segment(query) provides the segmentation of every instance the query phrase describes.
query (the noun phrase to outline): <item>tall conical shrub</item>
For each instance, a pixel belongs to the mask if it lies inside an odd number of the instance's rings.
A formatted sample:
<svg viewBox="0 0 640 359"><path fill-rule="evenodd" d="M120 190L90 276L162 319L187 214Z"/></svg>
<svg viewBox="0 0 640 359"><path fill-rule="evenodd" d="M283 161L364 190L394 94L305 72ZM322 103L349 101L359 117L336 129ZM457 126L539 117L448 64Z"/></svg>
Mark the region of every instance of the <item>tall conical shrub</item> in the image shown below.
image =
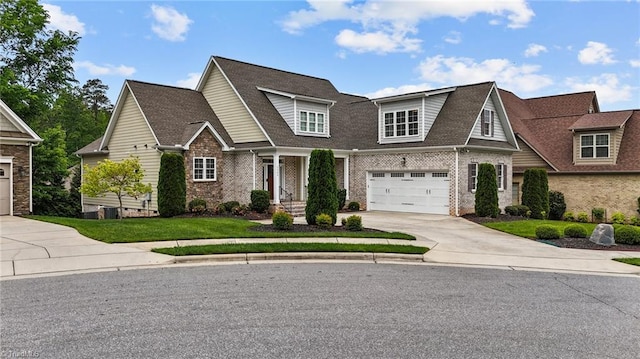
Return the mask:
<svg viewBox="0 0 640 359"><path fill-rule="evenodd" d="M320 214L326 214L331 216L334 226L337 220L338 203L337 192L337 183L335 167L335 159L332 150L321 150L317 149L312 151L309 165L308 196L305 211L305 215L307 223L312 225L316 225L316 216Z"/></svg>
<svg viewBox="0 0 640 359"><path fill-rule="evenodd" d="M185 213L186 207L186 185L184 161L183 156L177 153L164 153L161 158L158 185L158 212L161 217L171 217Z"/></svg>
<svg viewBox="0 0 640 359"><path fill-rule="evenodd" d="M477 216L484 217L496 217L500 212L498 201L498 190L496 172L495 167L489 163L481 163L479 165L477 181L477 187L475 195L475 211Z"/></svg>
<svg viewBox="0 0 640 359"><path fill-rule="evenodd" d="M548 179L546 170L539 168L533 168L525 170L523 178L522 197L522 204L530 208L532 218L542 219L549 214Z"/></svg>

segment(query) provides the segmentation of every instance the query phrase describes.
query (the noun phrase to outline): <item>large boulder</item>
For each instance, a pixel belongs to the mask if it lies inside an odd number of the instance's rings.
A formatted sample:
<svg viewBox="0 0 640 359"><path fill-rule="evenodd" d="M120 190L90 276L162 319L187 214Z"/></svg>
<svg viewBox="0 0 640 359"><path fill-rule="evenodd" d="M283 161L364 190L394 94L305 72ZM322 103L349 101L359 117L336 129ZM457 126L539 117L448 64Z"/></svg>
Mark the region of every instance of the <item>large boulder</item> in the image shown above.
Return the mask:
<svg viewBox="0 0 640 359"><path fill-rule="evenodd" d="M589 239L592 242L601 245L606 246L610 246L615 245L614 233L614 229L612 225L608 224L603 224L601 223L596 226Z"/></svg>

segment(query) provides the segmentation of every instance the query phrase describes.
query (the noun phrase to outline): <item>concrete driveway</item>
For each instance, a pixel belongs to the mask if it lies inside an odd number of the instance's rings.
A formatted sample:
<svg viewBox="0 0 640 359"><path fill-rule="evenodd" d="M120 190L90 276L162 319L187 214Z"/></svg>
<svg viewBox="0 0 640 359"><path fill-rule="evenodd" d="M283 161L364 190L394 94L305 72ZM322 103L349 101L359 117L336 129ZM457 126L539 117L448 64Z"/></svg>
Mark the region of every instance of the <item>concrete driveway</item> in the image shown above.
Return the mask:
<svg viewBox="0 0 640 359"><path fill-rule="evenodd" d="M640 275L640 267L615 262L610 258L623 257L640 257L640 252L623 252L584 250L559 248L495 231L463 219L448 216L386 212L359 212L363 219L363 226L390 231L399 231L415 235L418 242L432 248L424 256L422 264L431 264L498 267L519 270L573 271L584 273L627 274ZM151 243L137 244L107 244L84 237L72 228L18 217L1 216L0 221L0 255L1 259L0 276L4 279L30 275L37 275L85 271L109 270L174 264L174 257L150 252L149 248L163 246ZM304 222L304 218L296 218L296 222Z"/></svg>
<svg viewBox="0 0 640 359"><path fill-rule="evenodd" d="M0 274L2 278L35 274L52 273L74 271L92 271L109 268L132 267L172 263L173 257L146 251L130 247L115 246L87 238L79 234L75 229L54 224L12 216L0 216L0 257L1 261Z"/></svg>
<svg viewBox="0 0 640 359"><path fill-rule="evenodd" d="M587 250L560 248L493 230L461 218L437 215L398 213L392 212L361 212L364 227L406 232L415 235L419 241L426 241L431 250L425 254L424 261L436 263L447 263L459 265L508 267L515 269L534 269L541 270L636 274L640 274L640 267L625 264L611 260L612 258L629 257L640 257L640 252Z"/></svg>

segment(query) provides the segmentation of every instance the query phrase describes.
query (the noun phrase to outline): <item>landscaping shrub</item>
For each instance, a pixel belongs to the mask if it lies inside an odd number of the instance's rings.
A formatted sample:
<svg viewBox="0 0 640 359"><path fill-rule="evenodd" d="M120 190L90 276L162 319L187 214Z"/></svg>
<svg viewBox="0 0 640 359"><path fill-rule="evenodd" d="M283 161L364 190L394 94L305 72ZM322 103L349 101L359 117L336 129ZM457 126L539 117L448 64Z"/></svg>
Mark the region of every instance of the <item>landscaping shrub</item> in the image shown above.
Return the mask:
<svg viewBox="0 0 640 359"><path fill-rule="evenodd" d="M548 179L546 170L539 168L533 168L525 170L523 178L522 197L522 204L527 206L531 212L530 218L542 219L543 217L542 212L549 213Z"/></svg>
<svg viewBox="0 0 640 359"><path fill-rule="evenodd" d="M575 219L573 212L569 211L568 211L564 213L563 218L564 221L572 222L576 220Z"/></svg>
<svg viewBox="0 0 640 359"><path fill-rule="evenodd" d="M213 207L213 213L216 215L224 215L227 213L226 208L224 205L225 204L217 204L217 205Z"/></svg>
<svg viewBox="0 0 640 359"><path fill-rule="evenodd" d="M186 203L186 181L184 163L184 159L182 155L175 153L164 153L161 158L157 190L158 194L158 212L161 217L171 217L185 213Z"/></svg>
<svg viewBox="0 0 640 359"><path fill-rule="evenodd" d="M231 209L230 213L236 216L244 216L248 210L248 207L245 205L237 205L239 206L235 206Z"/></svg>
<svg viewBox="0 0 640 359"><path fill-rule="evenodd" d="M272 216L272 223L274 227L275 228L279 230L288 230L292 229L293 225L293 217L289 214L285 212L281 211L276 211Z"/></svg>
<svg viewBox="0 0 640 359"><path fill-rule="evenodd" d="M530 209L526 206L522 205L513 205L509 206L505 206L505 212L506 213L513 216L520 216L522 217L527 216L526 215L529 210Z"/></svg>
<svg viewBox="0 0 640 359"><path fill-rule="evenodd" d="M605 217L605 212L604 208L593 208L592 211L592 215L594 222L595 222L599 223L604 221Z"/></svg>
<svg viewBox="0 0 640 359"><path fill-rule="evenodd" d="M362 223L362 216L353 215L346 218L346 229L352 231L362 231L363 228Z"/></svg>
<svg viewBox="0 0 640 359"><path fill-rule="evenodd" d="M637 211L640 215L640 197L638 197L637 201L638 209L637 207Z"/></svg>
<svg viewBox="0 0 640 359"><path fill-rule="evenodd" d="M518 216L518 209L513 205L509 206L506 206L505 209L505 213L512 216Z"/></svg>
<svg viewBox="0 0 640 359"><path fill-rule="evenodd" d="M339 189L337 193L338 203L338 210L342 210L343 209L345 205L346 199L347 190L345 189Z"/></svg>
<svg viewBox="0 0 640 359"><path fill-rule="evenodd" d="M617 243L626 244L640 244L640 230L630 225L626 225L616 228L614 236Z"/></svg>
<svg viewBox="0 0 640 359"><path fill-rule="evenodd" d="M640 226L640 218L636 216L634 216L630 218L630 224L636 226Z"/></svg>
<svg viewBox="0 0 640 359"><path fill-rule="evenodd" d="M341 223L343 227L346 226L347 221L346 218L343 217L341 220Z"/></svg>
<svg viewBox="0 0 640 359"><path fill-rule="evenodd" d="M311 225L316 224L316 219L319 214L326 214L330 216L332 220L331 225L335 224L337 220L338 203L337 192L337 183L335 167L335 159L332 150L321 150L317 149L312 151L309 164L308 191L308 196L305 211L305 216L307 223Z"/></svg>
<svg viewBox="0 0 640 359"><path fill-rule="evenodd" d="M265 190L251 190L251 209L259 213L263 213L267 211L270 205L269 192Z"/></svg>
<svg viewBox="0 0 640 359"><path fill-rule="evenodd" d="M617 224L624 224L626 220L626 219L625 215L621 212L614 212L611 217L612 219L612 223Z"/></svg>
<svg viewBox="0 0 640 359"><path fill-rule="evenodd" d="M237 201L229 201L222 204L223 205L226 212L231 213L232 213L233 210L235 206L236 207L240 206L240 203Z"/></svg>
<svg viewBox="0 0 640 359"><path fill-rule="evenodd" d="M331 228L334 222L330 215L326 214L323 213L316 216L316 221L315 221L317 226L324 229L328 229Z"/></svg>
<svg viewBox="0 0 640 359"><path fill-rule="evenodd" d="M517 211L518 211L518 215L524 217L529 217L530 215L530 210L528 206L524 205L516 205Z"/></svg>
<svg viewBox="0 0 640 359"><path fill-rule="evenodd" d="M564 234L566 237L579 238L586 238L587 236L587 231L583 226L576 224L571 224L564 228Z"/></svg>
<svg viewBox="0 0 640 359"><path fill-rule="evenodd" d="M358 211L360 210L360 206L358 202L353 201L348 204L348 210L351 211Z"/></svg>
<svg viewBox="0 0 640 359"><path fill-rule="evenodd" d="M577 222L586 223L590 222L589 221L588 214L585 212L579 212L577 216Z"/></svg>
<svg viewBox="0 0 640 359"><path fill-rule="evenodd" d="M207 209L207 205L205 199L195 198L188 203L188 206L189 212L202 213Z"/></svg>
<svg viewBox="0 0 640 359"><path fill-rule="evenodd" d="M549 214L548 218L552 220L558 220L562 219L566 209L565 197L562 192L556 191L548 191L549 205L549 210L548 214Z"/></svg>
<svg viewBox="0 0 640 359"><path fill-rule="evenodd" d="M541 225L537 227L536 226L535 234L536 232L536 237L539 239L559 239L560 237L560 231L556 227L549 225Z"/></svg>
<svg viewBox="0 0 640 359"><path fill-rule="evenodd" d="M475 212L478 217L489 217L496 218L500 211L498 205L498 190L495 167L489 163L480 163L479 165L477 179L477 185L475 195Z"/></svg>

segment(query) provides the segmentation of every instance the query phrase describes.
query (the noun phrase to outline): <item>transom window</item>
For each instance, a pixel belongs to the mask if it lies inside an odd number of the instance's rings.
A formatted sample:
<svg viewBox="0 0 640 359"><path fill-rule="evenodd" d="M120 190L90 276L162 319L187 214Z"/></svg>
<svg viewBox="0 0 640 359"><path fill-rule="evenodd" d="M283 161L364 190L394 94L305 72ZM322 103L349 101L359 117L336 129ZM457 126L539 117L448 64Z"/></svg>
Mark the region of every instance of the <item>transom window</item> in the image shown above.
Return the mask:
<svg viewBox="0 0 640 359"><path fill-rule="evenodd" d="M305 132L324 133L325 129L325 118L323 113L319 113L306 111L300 111L300 131Z"/></svg>
<svg viewBox="0 0 640 359"><path fill-rule="evenodd" d="M496 114L492 111L487 109L484 109L482 113L481 126L482 135L485 136L492 137L493 135L493 123L495 115Z"/></svg>
<svg viewBox="0 0 640 359"><path fill-rule="evenodd" d="M609 134L591 134L587 135L580 135L580 150L581 158L609 158Z"/></svg>
<svg viewBox="0 0 640 359"><path fill-rule="evenodd" d="M210 157L195 157L193 160L193 179L197 181L216 181L216 158Z"/></svg>
<svg viewBox="0 0 640 359"><path fill-rule="evenodd" d="M418 110L408 110L406 111L397 111L384 113L384 129L385 137L390 137L413 136L418 135Z"/></svg>

